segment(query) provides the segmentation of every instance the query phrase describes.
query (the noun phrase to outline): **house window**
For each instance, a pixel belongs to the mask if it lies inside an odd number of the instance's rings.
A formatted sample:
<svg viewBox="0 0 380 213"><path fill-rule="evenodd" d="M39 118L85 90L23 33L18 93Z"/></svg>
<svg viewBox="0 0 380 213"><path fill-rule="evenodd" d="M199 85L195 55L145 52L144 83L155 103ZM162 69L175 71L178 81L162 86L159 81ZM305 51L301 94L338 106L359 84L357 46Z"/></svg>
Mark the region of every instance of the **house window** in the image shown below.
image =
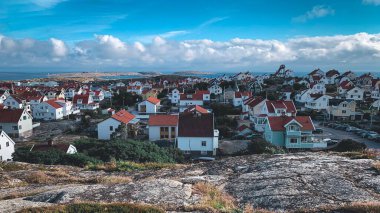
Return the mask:
<svg viewBox="0 0 380 213"><path fill-rule="evenodd" d="M184 154L190 154L192 153L188 150L186 150L185 149Z"/></svg>
<svg viewBox="0 0 380 213"><path fill-rule="evenodd" d="M290 141L290 143L297 143L298 142L297 138L291 138Z"/></svg>
<svg viewBox="0 0 380 213"><path fill-rule="evenodd" d="M12 126L13 131L14 130L18 130L18 127L16 126Z"/></svg>
<svg viewBox="0 0 380 213"><path fill-rule="evenodd" d="M346 110L342 110L342 114L345 114L346 112Z"/></svg>
<svg viewBox="0 0 380 213"><path fill-rule="evenodd" d="M176 134L175 127L171 127L171 137L173 140L176 136Z"/></svg>
<svg viewBox="0 0 380 213"><path fill-rule="evenodd" d="M201 151L201 155L207 155L207 151Z"/></svg>
<svg viewBox="0 0 380 213"><path fill-rule="evenodd" d="M168 139L169 137L169 127L160 127L160 139Z"/></svg>
<svg viewBox="0 0 380 213"><path fill-rule="evenodd" d="M0 157L0 161L4 160L3 159L1 155Z"/></svg>
<svg viewBox="0 0 380 213"><path fill-rule="evenodd" d="M347 105L345 104L342 105L343 107L347 107Z"/></svg>
<svg viewBox="0 0 380 213"><path fill-rule="evenodd" d="M9 147L9 142L6 142L6 147Z"/></svg>
<svg viewBox="0 0 380 213"><path fill-rule="evenodd" d="M22 128L22 125L19 125L19 130L23 129Z"/></svg>
<svg viewBox="0 0 380 213"><path fill-rule="evenodd" d="M27 118L27 116L23 116L23 120L26 120Z"/></svg>
<svg viewBox="0 0 380 213"><path fill-rule="evenodd" d="M0 126L0 131L2 128L2 126Z"/></svg>
<svg viewBox="0 0 380 213"><path fill-rule="evenodd" d="M307 142L307 137L306 136L302 136L301 138L301 142Z"/></svg>
<svg viewBox="0 0 380 213"><path fill-rule="evenodd" d="M110 131L113 131L113 126L111 126L109 127Z"/></svg>
<svg viewBox="0 0 380 213"><path fill-rule="evenodd" d="M201 142L202 146L206 146L207 144L207 142L205 141L203 141Z"/></svg>

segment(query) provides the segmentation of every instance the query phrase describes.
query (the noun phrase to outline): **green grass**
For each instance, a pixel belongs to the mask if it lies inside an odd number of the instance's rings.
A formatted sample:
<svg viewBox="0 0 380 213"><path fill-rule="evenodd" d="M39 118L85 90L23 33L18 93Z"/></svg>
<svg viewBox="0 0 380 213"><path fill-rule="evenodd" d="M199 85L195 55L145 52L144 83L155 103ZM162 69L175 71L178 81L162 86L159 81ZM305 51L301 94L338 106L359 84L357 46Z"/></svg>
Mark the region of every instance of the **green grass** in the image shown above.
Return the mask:
<svg viewBox="0 0 380 213"><path fill-rule="evenodd" d="M107 204L93 203L74 203L76 204L61 205L46 207L42 207L28 208L17 212L20 213L38 213L42 212L47 213L86 213L90 212L103 213L165 213L162 209L151 206L125 203L111 203Z"/></svg>

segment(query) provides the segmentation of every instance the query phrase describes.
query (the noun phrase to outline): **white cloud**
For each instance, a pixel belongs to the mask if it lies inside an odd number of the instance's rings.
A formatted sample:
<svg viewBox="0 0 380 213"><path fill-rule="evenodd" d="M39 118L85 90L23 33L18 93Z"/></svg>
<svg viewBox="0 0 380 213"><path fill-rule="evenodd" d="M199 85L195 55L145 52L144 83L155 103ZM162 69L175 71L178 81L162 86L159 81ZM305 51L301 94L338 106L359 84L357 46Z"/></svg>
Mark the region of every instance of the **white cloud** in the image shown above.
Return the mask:
<svg viewBox="0 0 380 213"><path fill-rule="evenodd" d="M65 0L31 0L32 3L42 8L47 8L45 9L51 8L62 2L67 1Z"/></svg>
<svg viewBox="0 0 380 213"><path fill-rule="evenodd" d="M309 20L320 18L331 15L334 15L336 11L331 8L323 5L316 5L318 6L314 6L310 11L308 11L304 14L293 18L292 21L295 22L306 22Z"/></svg>
<svg viewBox="0 0 380 213"><path fill-rule="evenodd" d="M362 0L363 4L374 5L379 6L380 4L380 0L363 0L363 2Z"/></svg>
<svg viewBox="0 0 380 213"><path fill-rule="evenodd" d="M297 71L297 67L302 70L306 67L312 68L317 67L353 69L376 70L380 65L380 34L357 33L359 34L330 36L293 38L286 41L236 38L228 41L196 40L175 41L156 36L150 43L133 42L129 43L111 35L97 35L92 39L81 41L69 46L62 41L54 38L44 41L29 39L15 39L0 35L0 70L6 70L10 68L27 69L32 70L41 68L55 70L116 70L185 70L193 69L206 70L233 71L251 69L270 70L282 63L288 64Z"/></svg>

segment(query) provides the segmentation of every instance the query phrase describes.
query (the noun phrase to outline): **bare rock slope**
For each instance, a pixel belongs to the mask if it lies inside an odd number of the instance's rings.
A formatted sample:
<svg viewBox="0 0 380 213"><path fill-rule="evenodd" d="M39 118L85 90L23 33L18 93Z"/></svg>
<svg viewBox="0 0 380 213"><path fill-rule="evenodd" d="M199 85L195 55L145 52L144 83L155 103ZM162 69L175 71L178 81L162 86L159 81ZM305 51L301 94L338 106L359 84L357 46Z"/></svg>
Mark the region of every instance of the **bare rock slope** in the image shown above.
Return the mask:
<svg viewBox="0 0 380 213"><path fill-rule="evenodd" d="M131 182L110 184L78 182L77 184L56 183L50 187L45 184L36 184L29 186L3 187L0 191L2 195L32 187L37 193L19 198L0 200L0 209L6 212L12 212L24 207L60 204L82 201L99 202L123 202L152 204L173 211L181 211L187 207L197 205L202 199L196 192L193 187L197 182L208 182L233 197L240 208L250 205L256 208L263 208L275 211L283 211L301 209L313 209L325 206L332 206L355 202L368 202L380 200L380 177L378 171L372 168L374 161L366 159L351 159L334 154L316 153L304 153L300 154L270 155L257 155L233 157L211 162L182 166L175 169L164 169L156 171L150 171L126 173L114 173L111 175L127 176L131 177ZM91 172L75 168L75 176L85 178L107 176L112 174L102 172ZM19 178L21 172L29 172L27 171L1 172L0 177L6 175L8 179ZM22 207L16 207L13 203L20 203ZM29 170L37 169L31 165Z"/></svg>

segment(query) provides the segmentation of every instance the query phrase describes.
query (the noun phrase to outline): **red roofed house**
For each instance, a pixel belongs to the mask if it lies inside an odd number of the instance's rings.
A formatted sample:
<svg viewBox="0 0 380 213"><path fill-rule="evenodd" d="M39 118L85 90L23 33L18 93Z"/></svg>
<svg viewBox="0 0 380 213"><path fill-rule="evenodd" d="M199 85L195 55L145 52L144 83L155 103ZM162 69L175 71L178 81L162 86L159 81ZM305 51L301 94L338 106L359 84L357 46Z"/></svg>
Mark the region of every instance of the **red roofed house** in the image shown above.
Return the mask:
<svg viewBox="0 0 380 213"><path fill-rule="evenodd" d="M91 95L87 93L88 94L76 95L74 96L73 100L73 104L78 108L82 110L94 110L99 108L99 104L94 102L92 97Z"/></svg>
<svg viewBox="0 0 380 213"><path fill-rule="evenodd" d="M179 111L182 112L188 108L189 106L200 105L198 106L203 106L205 101L210 101L210 91L204 90L206 91L198 90L193 94L180 94L180 98L179 103L180 108Z"/></svg>
<svg viewBox="0 0 380 213"><path fill-rule="evenodd" d="M143 101L138 104L138 109L139 113L146 113L153 114L159 112L160 106L160 99L158 99L154 97L149 97L149 98Z"/></svg>
<svg viewBox="0 0 380 213"><path fill-rule="evenodd" d="M343 95L349 90L355 87L353 83L350 81L345 81L341 82L338 89L338 93L341 95Z"/></svg>
<svg viewBox="0 0 380 213"><path fill-rule="evenodd" d="M149 139L150 141L163 140L175 141L177 137L178 133L178 115L151 115L150 114L148 123L149 129Z"/></svg>
<svg viewBox="0 0 380 213"><path fill-rule="evenodd" d="M142 86L128 86L127 88L127 92L139 94L137 95L140 95L142 94Z"/></svg>
<svg viewBox="0 0 380 213"><path fill-rule="evenodd" d="M29 137L33 134L33 129L32 116L28 113L26 109L0 109L0 131L2 130L7 133L10 137L17 138L24 138Z"/></svg>
<svg viewBox="0 0 380 213"><path fill-rule="evenodd" d="M297 111L293 101L283 100L277 100L273 101L267 100L260 106L261 108L253 116L253 121L255 126L255 130L261 132L263 132L265 127L266 121L266 117L269 116L281 116L285 115L288 116L292 116L296 115Z"/></svg>
<svg viewBox="0 0 380 213"><path fill-rule="evenodd" d="M286 147L284 148L293 149L323 148L327 146L326 142L319 140L314 139L312 133L315 129L313 122L309 116L269 116L267 118L267 122L265 126L264 137L267 141L277 146Z"/></svg>
<svg viewBox="0 0 380 213"><path fill-rule="evenodd" d="M183 113L179 115L178 132L177 143L177 147L181 150L186 154L196 155L201 156L209 156L216 155L216 149L218 148L218 144L219 130L215 129L214 122L214 118L212 113L202 114L192 112L190 113Z"/></svg>
<svg viewBox="0 0 380 213"><path fill-rule="evenodd" d="M244 100L245 100L252 96L252 92L247 91L245 92L235 92L234 96L233 97L233 104L235 107L239 107L242 106Z"/></svg>
<svg viewBox="0 0 380 213"><path fill-rule="evenodd" d="M195 112L199 114L204 114L211 113L208 110L200 106L196 105L195 106L191 106L184 111L185 112Z"/></svg>
<svg viewBox="0 0 380 213"><path fill-rule="evenodd" d="M52 99L47 101L39 103L32 111L34 119L47 120L56 120L63 119L64 114L64 110L62 106L58 103L57 104L57 100Z"/></svg>
<svg viewBox="0 0 380 213"><path fill-rule="evenodd" d="M133 125L137 124L139 121L134 115L125 110L120 110L109 118L99 123L98 123L97 127L98 135L98 139L103 140L110 140L111 138L112 133L114 133L117 128L123 123L127 125L128 131L130 133L133 129ZM132 137L132 133L128 135Z"/></svg>

